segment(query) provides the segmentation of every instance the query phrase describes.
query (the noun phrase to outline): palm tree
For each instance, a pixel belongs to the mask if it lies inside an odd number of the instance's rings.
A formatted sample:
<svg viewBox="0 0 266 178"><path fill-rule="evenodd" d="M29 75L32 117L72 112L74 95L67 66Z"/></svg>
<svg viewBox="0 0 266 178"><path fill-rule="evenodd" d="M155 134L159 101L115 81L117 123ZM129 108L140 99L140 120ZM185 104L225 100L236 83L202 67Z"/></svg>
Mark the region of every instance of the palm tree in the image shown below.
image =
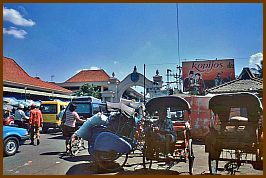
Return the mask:
<svg viewBox="0 0 266 178"><path fill-rule="evenodd" d="M251 68L251 70L255 72L255 75L259 78L263 78L263 60L261 60L260 63L260 65L256 64L255 63L256 67L257 68Z"/></svg>

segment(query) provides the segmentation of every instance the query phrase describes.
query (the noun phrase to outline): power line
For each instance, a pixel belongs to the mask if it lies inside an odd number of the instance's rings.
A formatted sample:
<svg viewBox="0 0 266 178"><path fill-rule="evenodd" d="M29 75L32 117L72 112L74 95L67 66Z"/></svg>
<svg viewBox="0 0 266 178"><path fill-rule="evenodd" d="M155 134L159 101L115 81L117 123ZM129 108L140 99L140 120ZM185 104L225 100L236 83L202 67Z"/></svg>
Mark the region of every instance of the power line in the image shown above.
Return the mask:
<svg viewBox="0 0 266 178"><path fill-rule="evenodd" d="M177 49L178 47L177 51L178 49L178 55L179 65L180 67L180 47L179 32L179 14L178 3L176 4L176 8L177 22Z"/></svg>

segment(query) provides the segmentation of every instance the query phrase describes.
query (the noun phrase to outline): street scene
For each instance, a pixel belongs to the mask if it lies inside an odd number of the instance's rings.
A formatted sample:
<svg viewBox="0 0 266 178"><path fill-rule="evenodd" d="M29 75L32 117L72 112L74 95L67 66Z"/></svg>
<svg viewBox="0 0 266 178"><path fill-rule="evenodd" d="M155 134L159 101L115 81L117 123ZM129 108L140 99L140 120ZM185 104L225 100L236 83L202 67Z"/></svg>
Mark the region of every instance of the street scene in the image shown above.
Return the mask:
<svg viewBox="0 0 266 178"><path fill-rule="evenodd" d="M2 111L3 175L263 175L263 62L262 43L263 25L262 21L263 13L262 3L142 3L63 3L59 4L39 3L4 3L3 8L3 107Z"/></svg>
<svg viewBox="0 0 266 178"><path fill-rule="evenodd" d="M12 157L5 157L3 163L3 174L6 175L138 175L142 174L177 175L189 175L188 170L188 165L185 163L178 163L169 169L169 168L162 163L155 163L151 170L143 170L142 158L139 152L131 154L127 164L122 168L124 169L117 172L108 171L97 168L98 167L91 163L87 148L81 151L78 155L73 157L63 156L64 150L64 140L61 132L51 130L49 134L41 134L41 144L44 146L35 146L29 145L30 141L28 141L20 148L18 153ZM208 156L204 151L204 144L196 143L192 145L195 152L194 175L209 175L208 164ZM263 175L263 171L254 170L249 164L240 167L239 171L236 172L236 175ZM221 175L230 175L230 171L221 171ZM36 150L33 154L32 149Z"/></svg>

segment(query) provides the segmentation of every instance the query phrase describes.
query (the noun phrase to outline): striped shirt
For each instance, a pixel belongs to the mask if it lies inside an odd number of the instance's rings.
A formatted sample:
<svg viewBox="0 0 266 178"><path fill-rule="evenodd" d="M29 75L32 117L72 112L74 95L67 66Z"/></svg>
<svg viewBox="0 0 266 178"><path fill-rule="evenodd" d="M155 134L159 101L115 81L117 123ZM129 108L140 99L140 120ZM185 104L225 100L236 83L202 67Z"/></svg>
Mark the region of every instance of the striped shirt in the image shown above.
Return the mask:
<svg viewBox="0 0 266 178"><path fill-rule="evenodd" d="M78 118L79 120L79 114L78 116L77 112L74 111L72 112L68 110L66 112L66 116L65 120L64 125L66 125L70 127L75 127L76 121Z"/></svg>

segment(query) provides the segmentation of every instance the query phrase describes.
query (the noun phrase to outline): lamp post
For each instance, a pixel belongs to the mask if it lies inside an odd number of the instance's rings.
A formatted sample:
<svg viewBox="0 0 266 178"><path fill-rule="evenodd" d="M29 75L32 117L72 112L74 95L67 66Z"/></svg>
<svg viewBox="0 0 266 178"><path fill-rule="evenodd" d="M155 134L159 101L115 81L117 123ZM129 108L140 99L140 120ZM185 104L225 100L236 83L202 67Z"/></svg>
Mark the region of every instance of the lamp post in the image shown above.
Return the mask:
<svg viewBox="0 0 266 178"><path fill-rule="evenodd" d="M118 101L118 86L119 82L120 81L116 80L116 101Z"/></svg>
<svg viewBox="0 0 266 178"><path fill-rule="evenodd" d="M145 90L146 86L145 85L146 85L145 81L146 77L146 65L144 64L144 93L143 91L144 95L144 106L146 103L146 95L145 97L146 93Z"/></svg>
<svg viewBox="0 0 266 178"><path fill-rule="evenodd" d="M25 96L24 97L26 103L26 95L27 87L23 88L25 89Z"/></svg>

